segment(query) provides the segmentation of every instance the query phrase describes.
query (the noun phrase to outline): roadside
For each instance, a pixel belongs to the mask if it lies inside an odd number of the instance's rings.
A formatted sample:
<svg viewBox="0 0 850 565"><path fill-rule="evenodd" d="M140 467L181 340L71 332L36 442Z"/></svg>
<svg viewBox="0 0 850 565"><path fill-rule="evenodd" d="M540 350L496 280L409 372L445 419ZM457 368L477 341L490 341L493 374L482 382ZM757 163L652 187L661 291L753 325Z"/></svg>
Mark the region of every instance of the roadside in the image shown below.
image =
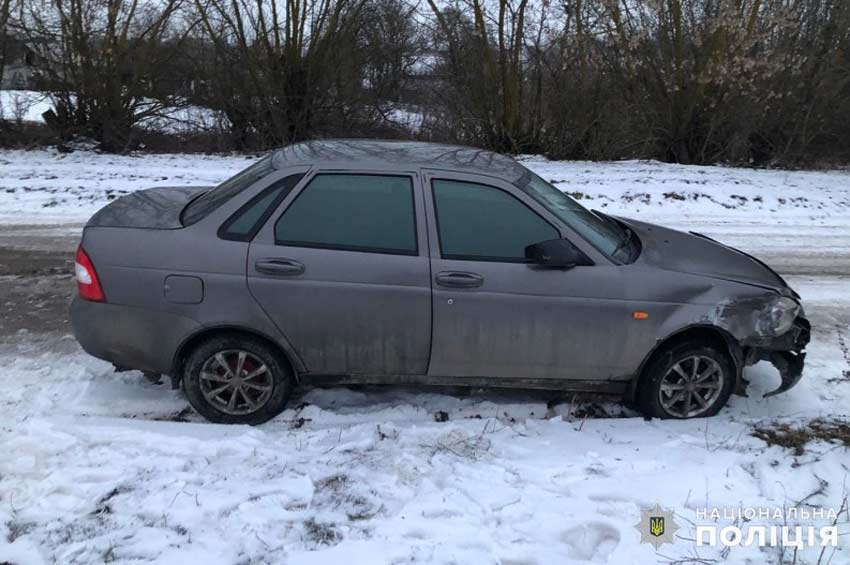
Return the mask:
<svg viewBox="0 0 850 565"><path fill-rule="evenodd" d="M73 253L78 240L79 226L41 227L19 226L14 227L0 226L0 296L5 297L0 304L0 342L10 339L20 332L64 334L70 332L68 317L68 307L75 288L73 277Z"/></svg>

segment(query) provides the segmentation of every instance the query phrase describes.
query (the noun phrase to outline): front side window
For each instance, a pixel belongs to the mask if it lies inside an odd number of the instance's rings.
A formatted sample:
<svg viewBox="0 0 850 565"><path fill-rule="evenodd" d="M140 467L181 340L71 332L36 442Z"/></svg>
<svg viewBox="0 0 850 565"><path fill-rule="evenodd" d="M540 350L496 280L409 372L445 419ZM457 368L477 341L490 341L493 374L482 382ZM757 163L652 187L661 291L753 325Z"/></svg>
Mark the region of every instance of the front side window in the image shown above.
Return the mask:
<svg viewBox="0 0 850 565"><path fill-rule="evenodd" d="M418 253L412 179L408 176L349 174L318 174L313 178L275 224L275 239L277 244L282 245L414 255Z"/></svg>
<svg viewBox="0 0 850 565"><path fill-rule="evenodd" d="M193 200L186 206L181 214L181 221L184 226L188 226L201 220L214 210L268 174L273 170L271 157L265 157L244 170Z"/></svg>
<svg viewBox="0 0 850 565"><path fill-rule="evenodd" d="M560 238L560 234L554 227L515 197L500 189L476 183L435 179L432 183L442 258L518 262L525 261L525 246L543 241Z"/></svg>
<svg viewBox="0 0 850 565"><path fill-rule="evenodd" d="M601 251L606 254L622 261L629 261L630 251L624 244L628 242L628 235L622 227L616 222L605 218L585 208L567 195L536 175L529 171L516 184L520 188L558 217L579 234Z"/></svg>

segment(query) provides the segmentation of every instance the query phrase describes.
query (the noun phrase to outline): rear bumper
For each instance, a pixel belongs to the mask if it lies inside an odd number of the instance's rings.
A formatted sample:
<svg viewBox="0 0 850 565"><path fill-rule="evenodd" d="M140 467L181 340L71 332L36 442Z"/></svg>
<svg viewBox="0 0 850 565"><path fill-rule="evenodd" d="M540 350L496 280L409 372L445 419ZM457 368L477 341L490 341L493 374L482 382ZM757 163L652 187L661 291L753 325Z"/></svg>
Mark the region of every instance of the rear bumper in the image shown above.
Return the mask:
<svg viewBox="0 0 850 565"><path fill-rule="evenodd" d="M91 355L110 362L122 368L139 370L166 374L170 373L175 354L184 339L200 327L198 323L188 318L166 312L121 305L85 301L75 296L70 309L70 317L75 337L85 351Z"/></svg>

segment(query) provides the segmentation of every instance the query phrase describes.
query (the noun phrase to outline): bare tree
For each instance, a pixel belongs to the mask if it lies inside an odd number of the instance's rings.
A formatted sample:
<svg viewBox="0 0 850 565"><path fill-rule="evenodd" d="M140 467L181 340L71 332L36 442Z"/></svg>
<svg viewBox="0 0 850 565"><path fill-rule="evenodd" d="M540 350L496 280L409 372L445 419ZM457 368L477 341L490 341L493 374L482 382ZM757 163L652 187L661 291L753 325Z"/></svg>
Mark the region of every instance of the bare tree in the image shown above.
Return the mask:
<svg viewBox="0 0 850 565"><path fill-rule="evenodd" d="M848 4L825 0L803 0L792 3L775 0L739 0L731 3L712 0L667 0L660 2L621 0L600 5L606 18L605 32L611 43L606 44L608 68L620 78L623 94L651 127L653 146L650 151L668 161L709 163L721 160L763 162L786 152L796 143L810 144L802 130L813 131L788 119L792 116L806 124L814 112L805 117L793 111L783 118L785 132L791 135L784 149L768 128L780 100L817 103L812 88L824 67L817 63L836 55L834 43L824 50L816 46L834 40L842 21L846 39Z"/></svg>
<svg viewBox="0 0 850 565"><path fill-rule="evenodd" d="M835 0L427 0L399 0L0 0L0 41L11 33L28 35L30 47L38 50L45 90L50 90L55 109L48 123L65 138L82 133L99 140L107 151L132 147L139 124L186 100L214 111L230 135L207 134L213 147L257 149L320 136L414 135L437 140L451 140L508 152L542 152L554 157L601 159L644 157L687 163L733 162L760 165L850 160L850 1ZM426 117L422 134L390 125L398 108Z"/></svg>
<svg viewBox="0 0 850 565"><path fill-rule="evenodd" d="M183 22L180 30L173 23L183 0L164 0L158 3L140 2L136 0L32 0L22 28L28 33L43 62L44 88L51 92L55 110L48 122L66 138L78 134L89 136L100 142L104 150L121 152L130 146L133 126L177 103L172 95L157 91L157 76L176 48L165 49L166 40L185 34L191 26Z"/></svg>
<svg viewBox="0 0 850 565"><path fill-rule="evenodd" d="M23 6L20 0L0 0L0 84L4 83L6 78L7 63L12 47L11 43L14 39L11 32L16 14ZM20 97L14 96L7 100L12 107L4 107L4 100L0 97L0 143L14 142L20 138L19 133L22 127L23 109L23 103ZM10 116L14 120L7 120Z"/></svg>
<svg viewBox="0 0 850 565"><path fill-rule="evenodd" d="M10 34L9 24L16 6L20 6L18 3L19 0L0 0L0 80L2 80L4 74L9 44Z"/></svg>
<svg viewBox="0 0 850 565"><path fill-rule="evenodd" d="M244 145L253 134L260 145L278 144L304 139L334 124L350 124L358 104L350 104L362 89L360 70L357 66L356 23L365 0L287 0L284 5L274 0L194 0L206 38L214 45L215 57L206 74L209 85L208 105L225 112L232 126L237 144Z"/></svg>
<svg viewBox="0 0 850 565"><path fill-rule="evenodd" d="M639 147L645 143L647 129L624 91L626 84L609 68L619 60L614 46L603 32L605 19L598 3L586 0L563 0L561 4L549 12L552 23L542 40L537 41L534 48L534 73L540 100L536 107L540 117L536 118L542 150L555 158L606 159L639 154Z"/></svg>
<svg viewBox="0 0 850 565"><path fill-rule="evenodd" d="M560 4L534 3L532 9L518 0L461 0L444 8L429 0L436 24L434 44L443 59L436 82L440 91L450 90L451 96L436 96L430 101L440 119L436 131L442 136L503 150L539 150L558 157L597 158L650 157L686 163L714 163L720 161L760 164L828 158L848 158L848 40L850 3L833 0L562 0Z"/></svg>
<svg viewBox="0 0 850 565"><path fill-rule="evenodd" d="M405 81L411 72L411 68L423 54L424 47L416 17L416 6L401 0L371 0L364 6L359 24L366 82L377 99L399 102L404 98Z"/></svg>
<svg viewBox="0 0 850 565"><path fill-rule="evenodd" d="M478 143L501 150L517 151L529 143L529 122L524 104L526 65L526 43L528 0L496 0L496 4L488 9L483 0L464 0L460 4L447 8L440 8L434 0L427 1L435 17L440 36L440 50L444 58L443 71L445 81L462 99L448 111L457 124L454 134L462 140Z"/></svg>

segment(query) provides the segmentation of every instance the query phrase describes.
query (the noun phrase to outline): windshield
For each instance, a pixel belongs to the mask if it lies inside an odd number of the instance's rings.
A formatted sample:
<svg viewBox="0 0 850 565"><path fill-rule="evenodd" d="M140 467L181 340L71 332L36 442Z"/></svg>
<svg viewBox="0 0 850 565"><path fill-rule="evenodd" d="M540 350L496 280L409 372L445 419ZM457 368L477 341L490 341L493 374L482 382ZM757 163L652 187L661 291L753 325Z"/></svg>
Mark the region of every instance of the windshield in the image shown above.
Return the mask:
<svg viewBox="0 0 850 565"><path fill-rule="evenodd" d="M183 226L188 226L206 217L208 214L270 172L273 168L271 158L267 156L210 190L191 201L182 212L181 219Z"/></svg>
<svg viewBox="0 0 850 565"><path fill-rule="evenodd" d="M593 212L585 208L573 199L538 176L529 171L515 184L557 216L575 231L602 252L621 261L628 261L631 254L629 243L632 237L631 232L612 219L600 213Z"/></svg>

